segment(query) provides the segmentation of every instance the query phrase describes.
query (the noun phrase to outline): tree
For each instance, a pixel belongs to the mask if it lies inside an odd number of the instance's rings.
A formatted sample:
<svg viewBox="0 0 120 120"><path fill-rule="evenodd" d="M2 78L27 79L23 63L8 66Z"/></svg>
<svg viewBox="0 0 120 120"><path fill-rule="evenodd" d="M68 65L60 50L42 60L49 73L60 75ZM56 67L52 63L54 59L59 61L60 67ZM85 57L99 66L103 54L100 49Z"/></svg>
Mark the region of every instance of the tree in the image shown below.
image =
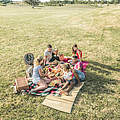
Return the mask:
<svg viewBox="0 0 120 120"><path fill-rule="evenodd" d="M34 7L39 5L40 1L38 0L25 0L23 1L32 6L33 9Z"/></svg>
<svg viewBox="0 0 120 120"><path fill-rule="evenodd" d="M118 2L119 4L119 0L114 0L114 1L115 6Z"/></svg>
<svg viewBox="0 0 120 120"><path fill-rule="evenodd" d="M92 1L88 0L88 4L91 4L91 2Z"/></svg>
<svg viewBox="0 0 120 120"><path fill-rule="evenodd" d="M2 3L5 4L10 3L12 1L10 0L2 0Z"/></svg>
<svg viewBox="0 0 120 120"><path fill-rule="evenodd" d="M107 6L109 6L109 0L107 0Z"/></svg>

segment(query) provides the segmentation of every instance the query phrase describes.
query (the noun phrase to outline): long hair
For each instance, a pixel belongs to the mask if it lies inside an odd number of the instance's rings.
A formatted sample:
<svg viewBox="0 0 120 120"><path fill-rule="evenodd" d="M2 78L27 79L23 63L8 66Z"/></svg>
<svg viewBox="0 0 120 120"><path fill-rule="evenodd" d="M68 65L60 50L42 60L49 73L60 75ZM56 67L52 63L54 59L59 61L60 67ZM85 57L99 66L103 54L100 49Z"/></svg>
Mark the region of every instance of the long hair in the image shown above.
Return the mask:
<svg viewBox="0 0 120 120"><path fill-rule="evenodd" d="M64 64L64 69L68 70L72 69L71 68L69 64Z"/></svg>
<svg viewBox="0 0 120 120"><path fill-rule="evenodd" d="M43 57L42 56L38 56L34 61L34 65L36 66L40 65L40 63L43 59Z"/></svg>
<svg viewBox="0 0 120 120"><path fill-rule="evenodd" d="M74 47L78 48L77 45L78 44L74 44L72 48L72 53L76 54L77 51L74 50Z"/></svg>

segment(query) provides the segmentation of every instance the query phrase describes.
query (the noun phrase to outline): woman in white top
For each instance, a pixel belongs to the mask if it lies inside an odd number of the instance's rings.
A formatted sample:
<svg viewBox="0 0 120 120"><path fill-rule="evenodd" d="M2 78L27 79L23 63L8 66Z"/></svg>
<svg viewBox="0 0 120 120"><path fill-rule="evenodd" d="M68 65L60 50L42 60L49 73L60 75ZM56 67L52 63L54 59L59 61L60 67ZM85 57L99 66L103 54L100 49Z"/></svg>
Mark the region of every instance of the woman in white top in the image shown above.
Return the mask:
<svg viewBox="0 0 120 120"><path fill-rule="evenodd" d="M43 61L43 57L41 56L39 57L36 59L35 59L34 63L33 74L32 79L34 80L32 80L34 84L38 85L36 87L36 88L31 90L31 92L37 91L38 90L42 90L48 87L47 83L50 83L51 80L43 77L47 77L47 74L44 74L42 68Z"/></svg>

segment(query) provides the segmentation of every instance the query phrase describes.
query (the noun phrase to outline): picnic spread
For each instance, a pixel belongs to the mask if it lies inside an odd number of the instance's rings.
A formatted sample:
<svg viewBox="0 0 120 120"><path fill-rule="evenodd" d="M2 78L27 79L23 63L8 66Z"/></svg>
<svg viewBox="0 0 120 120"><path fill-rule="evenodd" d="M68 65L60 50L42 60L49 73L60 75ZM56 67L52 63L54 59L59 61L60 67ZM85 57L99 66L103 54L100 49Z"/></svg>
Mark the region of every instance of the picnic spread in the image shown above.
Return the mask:
<svg viewBox="0 0 120 120"><path fill-rule="evenodd" d="M56 79L56 80L51 81L51 82L48 87L47 89L34 92L30 92L30 90L35 88L37 86L30 80L29 82L29 79L27 83L23 81L26 81L27 77L25 80L25 77L22 77L15 80L18 82L15 82L21 84L19 85L16 84L16 86L19 90L20 89L24 91L21 91L27 94L35 95L40 96L46 96L50 94L53 94L55 96L60 96L61 95L59 91L59 87L60 89L63 85L62 86L60 79L59 81L56 76ZM57 76L60 71L58 70L60 69L53 69L52 73L51 71L51 76L54 75L52 76L56 75ZM84 73L88 64L88 62L87 61L83 61L82 63L83 67L83 71ZM52 67L49 67L50 72L52 69ZM61 82L64 83L64 81ZM24 89L21 88L22 86L23 88ZM22 83L19 83L20 82Z"/></svg>
<svg viewBox="0 0 120 120"><path fill-rule="evenodd" d="M82 52L77 50L77 54L72 57L64 56L63 54L57 55L53 54L52 49L50 50L52 51L46 51L44 55L46 58L47 59L43 59L43 57L41 56L36 59L32 53L27 53L24 57L25 64L27 65L26 76L20 78L20 77L15 80L15 86L14 84L15 92L16 93L21 93L25 95L45 96L47 96L45 100L44 100L42 104L55 109L65 112L71 113L73 104L74 104L75 99L79 91L83 86L84 85L84 81L86 74L85 70L86 70L88 63L89 62L81 60L82 54ZM51 54L51 58L50 59L46 57L46 56L50 56ZM79 51L80 52L80 58L78 55ZM48 46L48 48L50 47L51 49L51 46Z"/></svg>

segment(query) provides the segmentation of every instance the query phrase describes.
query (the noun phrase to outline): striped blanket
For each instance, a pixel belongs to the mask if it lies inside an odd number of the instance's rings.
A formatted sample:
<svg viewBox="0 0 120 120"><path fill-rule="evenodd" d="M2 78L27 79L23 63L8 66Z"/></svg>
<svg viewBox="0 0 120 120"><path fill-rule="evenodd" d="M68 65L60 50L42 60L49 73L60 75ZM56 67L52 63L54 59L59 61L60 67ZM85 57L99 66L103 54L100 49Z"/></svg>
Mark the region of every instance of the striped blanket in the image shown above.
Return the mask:
<svg viewBox="0 0 120 120"><path fill-rule="evenodd" d="M46 96L50 94L53 94L55 96L60 96L60 93L58 89L62 87L62 85L58 83L57 83L53 86L47 86L49 87L44 90L42 90L34 92L30 92L32 88L33 89L37 86L31 82L29 84L29 89L24 91L26 94L34 95L39 96ZM88 62L84 61L82 62L83 70L84 74L85 72L85 70L88 64Z"/></svg>
<svg viewBox="0 0 120 120"><path fill-rule="evenodd" d="M35 92L30 92L32 88L33 89L37 86L31 82L30 84L29 82L29 89L28 89L24 91L27 95L28 94L39 96L46 96L50 94L53 94L55 96L60 96L60 92L57 90L63 86L58 85L60 84L55 84L55 86L47 86L49 87L44 90L40 90Z"/></svg>

